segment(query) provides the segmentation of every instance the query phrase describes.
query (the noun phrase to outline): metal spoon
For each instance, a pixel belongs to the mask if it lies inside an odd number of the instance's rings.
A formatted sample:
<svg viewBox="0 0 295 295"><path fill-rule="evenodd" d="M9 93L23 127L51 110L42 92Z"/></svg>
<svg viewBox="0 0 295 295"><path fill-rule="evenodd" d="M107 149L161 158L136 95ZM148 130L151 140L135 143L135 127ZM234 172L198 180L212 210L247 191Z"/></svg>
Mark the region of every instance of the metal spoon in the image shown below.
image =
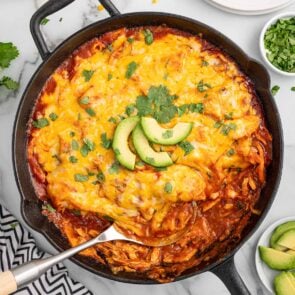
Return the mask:
<svg viewBox="0 0 295 295"><path fill-rule="evenodd" d="M28 284L34 281L54 265L86 249L99 243L110 241L119 240L130 241L139 244L143 244L149 246L166 246L174 243L177 241L190 229L196 218L196 205L193 203L193 213L188 226L176 233L166 237L154 239L150 241L144 238L144 242L129 238L118 232L115 225L110 226L110 227L96 237L82 244L67 250L59 254L47 258L35 260L32 261L5 272L0 273L0 287L1 285L0 295L7 295Z"/></svg>

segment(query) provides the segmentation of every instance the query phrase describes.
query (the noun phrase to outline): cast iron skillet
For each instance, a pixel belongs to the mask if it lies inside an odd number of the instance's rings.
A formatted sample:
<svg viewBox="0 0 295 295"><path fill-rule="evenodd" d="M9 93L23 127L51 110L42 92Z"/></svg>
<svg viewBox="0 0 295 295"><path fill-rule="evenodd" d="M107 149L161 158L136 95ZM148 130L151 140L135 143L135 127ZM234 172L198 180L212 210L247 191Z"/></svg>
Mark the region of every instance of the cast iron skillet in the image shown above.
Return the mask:
<svg viewBox="0 0 295 295"><path fill-rule="evenodd" d="M199 266L188 270L175 280L181 280L206 271L210 271L217 275L225 284L232 294L250 294L237 272L234 263L234 254L250 237L255 231L263 220L273 201L280 181L282 167L283 147L283 140L281 123L277 108L269 90L270 80L268 73L262 65L249 57L236 45L226 37L214 29L195 20L180 16L166 13L148 12L121 14L109 0L100 1L112 17L93 24L79 31L65 41L52 52L48 49L40 30L40 21L47 16L61 9L75 0L50 0L35 13L31 20L31 32L41 56L44 60L30 81L23 95L16 116L13 137L13 157L15 176L21 195L21 210L24 219L30 227L44 235L54 247L60 251L67 249L69 245L58 229L41 214L41 203L38 199L32 185L26 154L27 137L26 132L27 125L35 102L46 80L61 63L79 46L94 37L124 26L131 27L142 25L162 25L162 24L195 34L202 33L204 38L221 48L237 61L242 71L252 79L264 110L267 126L273 137L273 159L267 171L267 182L261 193L257 208L263 211L261 215L252 217L242 234L242 239L232 247L232 251L225 257L220 257L219 261L210 261L209 265ZM141 284L154 284L157 282L140 277L137 273L121 273L114 275L109 269L86 257L78 255L71 260L84 268L93 272L100 276L121 282Z"/></svg>

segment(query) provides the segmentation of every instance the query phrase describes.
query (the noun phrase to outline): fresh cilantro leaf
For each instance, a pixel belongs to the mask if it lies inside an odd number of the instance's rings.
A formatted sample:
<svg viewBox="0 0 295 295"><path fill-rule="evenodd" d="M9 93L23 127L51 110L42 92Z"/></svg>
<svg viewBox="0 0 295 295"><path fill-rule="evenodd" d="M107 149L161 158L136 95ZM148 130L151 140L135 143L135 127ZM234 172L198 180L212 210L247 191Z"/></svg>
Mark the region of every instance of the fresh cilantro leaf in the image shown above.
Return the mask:
<svg viewBox="0 0 295 295"><path fill-rule="evenodd" d="M89 139L85 138L84 137L83 141L89 150L90 151L94 151L95 149L95 143Z"/></svg>
<svg viewBox="0 0 295 295"><path fill-rule="evenodd" d="M127 40L131 45L134 41L134 38L128 37Z"/></svg>
<svg viewBox="0 0 295 295"><path fill-rule="evenodd" d="M84 157L86 157L88 155L89 151L89 150L88 146L84 143L81 148L80 151L81 155Z"/></svg>
<svg viewBox="0 0 295 295"><path fill-rule="evenodd" d="M74 137L75 136L75 132L71 131L70 134L71 137Z"/></svg>
<svg viewBox="0 0 295 295"><path fill-rule="evenodd" d="M187 141L183 141L178 144L178 145L185 153L184 155L186 156L187 155L193 151L194 150L194 146L189 142Z"/></svg>
<svg viewBox="0 0 295 295"><path fill-rule="evenodd" d="M166 171L167 169L167 167L155 167L155 170L158 171Z"/></svg>
<svg viewBox="0 0 295 295"><path fill-rule="evenodd" d="M88 175L78 174L80 173L74 175L74 180L77 182L85 182L89 180L89 176Z"/></svg>
<svg viewBox="0 0 295 295"><path fill-rule="evenodd" d="M235 150L232 148L228 150L226 154L229 158L230 157L234 155L235 154Z"/></svg>
<svg viewBox="0 0 295 295"><path fill-rule="evenodd" d="M229 113L224 115L224 118L227 120L232 120L233 118L233 112L231 112Z"/></svg>
<svg viewBox="0 0 295 295"><path fill-rule="evenodd" d="M209 64L206 60L202 60L201 66L204 67L208 66Z"/></svg>
<svg viewBox="0 0 295 295"><path fill-rule="evenodd" d="M93 70L83 70L82 72L82 76L83 76L86 82L90 81L91 77L93 76L94 72Z"/></svg>
<svg viewBox="0 0 295 295"><path fill-rule="evenodd" d="M162 133L162 138L167 139L171 138L173 135L173 130L168 130L170 129L166 130L166 131Z"/></svg>
<svg viewBox="0 0 295 295"><path fill-rule="evenodd" d="M109 82L113 77L114 76L110 73L109 72L107 79Z"/></svg>
<svg viewBox="0 0 295 295"><path fill-rule="evenodd" d="M114 117L110 117L108 120L108 121L113 123L116 124L117 122L115 118Z"/></svg>
<svg viewBox="0 0 295 295"><path fill-rule="evenodd" d="M128 79L130 79L132 75L133 75L136 70L138 66L139 65L135 62L133 61L129 63L127 67L126 74L125 72L125 77Z"/></svg>
<svg viewBox="0 0 295 295"><path fill-rule="evenodd" d="M199 92L204 92L211 88L213 87L210 85L210 84L202 82L204 81L202 80L197 84L197 88Z"/></svg>
<svg viewBox="0 0 295 295"><path fill-rule="evenodd" d="M280 86L276 85L272 87L271 92L274 97L278 92L280 90Z"/></svg>
<svg viewBox="0 0 295 295"><path fill-rule="evenodd" d="M150 97L142 96L138 96L136 100L136 107L138 111L138 115L141 116L145 116L152 115L153 113L152 99L148 98Z"/></svg>
<svg viewBox="0 0 295 295"><path fill-rule="evenodd" d="M86 108L85 110L88 114L89 115L92 117L93 117L97 114L96 113L92 108Z"/></svg>
<svg viewBox="0 0 295 295"><path fill-rule="evenodd" d="M125 110L125 113L129 116L134 112L135 108L133 104L129 105L128 105Z"/></svg>
<svg viewBox="0 0 295 295"><path fill-rule="evenodd" d="M79 102L80 104L85 105L89 104L89 97L87 96L83 97L79 100Z"/></svg>
<svg viewBox="0 0 295 295"><path fill-rule="evenodd" d="M18 57L19 53L19 52L16 46L11 43L12 42L6 43L0 42L0 67L3 68L8 68L10 65L11 61Z"/></svg>
<svg viewBox="0 0 295 295"><path fill-rule="evenodd" d="M42 25L46 25L50 20L47 18L45 18L41 20L40 24Z"/></svg>
<svg viewBox="0 0 295 295"><path fill-rule="evenodd" d="M224 124L220 121L216 121L213 127L217 129L218 129Z"/></svg>
<svg viewBox="0 0 295 295"><path fill-rule="evenodd" d="M107 134L106 133L102 133L101 136L101 145L106 149L110 149L112 144L112 140L107 138Z"/></svg>
<svg viewBox="0 0 295 295"><path fill-rule="evenodd" d="M169 182L167 182L164 187L164 191L167 193L171 193L173 191L173 187L171 183Z"/></svg>
<svg viewBox="0 0 295 295"><path fill-rule="evenodd" d="M147 45L151 45L153 42L154 41L153 34L149 29L145 29L143 32L145 40L145 42Z"/></svg>
<svg viewBox="0 0 295 295"><path fill-rule="evenodd" d="M236 125L234 123L230 123L228 124L223 124L221 128L221 133L226 136L227 135L231 132L229 131L236 130Z"/></svg>
<svg viewBox="0 0 295 295"><path fill-rule="evenodd" d="M0 86L3 86L10 90L17 90L19 87L19 83L11 79L10 77L4 76L0 81Z"/></svg>
<svg viewBox="0 0 295 295"><path fill-rule="evenodd" d="M71 145L73 150L78 150L79 148L79 144L76 140L72 140Z"/></svg>
<svg viewBox="0 0 295 295"><path fill-rule="evenodd" d="M40 129L45 127L49 125L49 123L48 119L44 118L40 118L32 122L32 124L35 128L39 128Z"/></svg>
<svg viewBox="0 0 295 295"><path fill-rule="evenodd" d="M49 114L49 118L53 121L55 121L58 117L58 115L53 112Z"/></svg>
<svg viewBox="0 0 295 295"><path fill-rule="evenodd" d="M119 171L120 166L119 162L115 161L110 167L108 170L109 173L112 174L117 174Z"/></svg>
<svg viewBox="0 0 295 295"><path fill-rule="evenodd" d="M42 206L42 210L46 210L52 213L54 213L56 210L48 203L44 203Z"/></svg>
<svg viewBox="0 0 295 295"><path fill-rule="evenodd" d="M105 177L103 173L104 172L99 172L96 176L97 180L99 183L103 183L105 181Z"/></svg>
<svg viewBox="0 0 295 295"><path fill-rule="evenodd" d="M76 157L72 156L70 156L69 159L70 162L73 163L77 163L78 161L78 159Z"/></svg>

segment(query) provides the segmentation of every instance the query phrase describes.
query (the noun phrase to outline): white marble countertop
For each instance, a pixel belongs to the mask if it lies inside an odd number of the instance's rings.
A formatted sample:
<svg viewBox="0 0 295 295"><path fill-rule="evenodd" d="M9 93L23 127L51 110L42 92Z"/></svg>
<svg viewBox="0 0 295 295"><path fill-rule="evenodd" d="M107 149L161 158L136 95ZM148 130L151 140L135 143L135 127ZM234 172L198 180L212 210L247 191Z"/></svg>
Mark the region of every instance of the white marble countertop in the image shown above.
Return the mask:
<svg viewBox="0 0 295 295"><path fill-rule="evenodd" d="M5 42L11 41L20 49L20 56L12 64L11 68L4 73L10 75L20 82L21 86L16 93L0 90L0 200L21 222L19 195L13 173L11 155L11 147L12 129L15 113L20 99L25 87L40 63L41 59L31 37L29 30L29 21L32 14L44 0L0 0L0 41ZM290 88L295 85L295 79L283 77L271 72L272 85L280 85L281 89L275 98L282 118L285 141L285 151L283 175L278 194L268 215L258 230L236 255L235 260L239 272L252 294L267 295L267 291L263 287L256 274L254 263L254 250L258 237L268 225L278 219L287 216L295 215L295 186L293 186L295 171L295 92L291 92ZM158 4L152 4L152 0L113 0L122 13L140 11L159 11L175 13L190 17L201 21L217 29L226 35L239 45L252 57L261 60L258 45L258 38L263 25L273 14L260 16L239 16L220 11L201 0L159 0ZM221 295L229 293L219 279L209 272L180 282L165 285L145 286L125 284L116 282L101 278L83 269L68 261L66 263L73 278L82 282L95 294L104 295L108 294L125 295L139 294L143 295L178 294L187 295L191 294L208 295L214 294ZM43 28L51 48L80 28L100 19L107 17L106 11L98 12L97 7L98 3L94 0L77 0L75 3L50 17L50 22ZM56 252L53 248L40 234L33 232L39 247L51 253ZM284 11L295 10L295 4L283 10ZM62 22L58 22L61 16L63 18Z"/></svg>

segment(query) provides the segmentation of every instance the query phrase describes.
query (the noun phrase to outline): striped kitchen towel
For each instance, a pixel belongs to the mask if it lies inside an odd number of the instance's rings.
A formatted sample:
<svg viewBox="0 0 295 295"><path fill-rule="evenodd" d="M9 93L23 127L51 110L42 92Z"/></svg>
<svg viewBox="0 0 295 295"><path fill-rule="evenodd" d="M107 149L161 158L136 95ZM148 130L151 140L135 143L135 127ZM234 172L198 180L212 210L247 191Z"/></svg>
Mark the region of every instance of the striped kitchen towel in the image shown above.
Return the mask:
<svg viewBox="0 0 295 295"><path fill-rule="evenodd" d="M38 249L32 236L0 203L0 271L5 271L15 267L33 259L38 259L48 257L49 255L43 252ZM80 283L73 280L69 277L67 269L60 263L50 269L37 280L27 286L20 289L13 294L20 295L41 295L45 294L56 295L91 295L93 294Z"/></svg>

